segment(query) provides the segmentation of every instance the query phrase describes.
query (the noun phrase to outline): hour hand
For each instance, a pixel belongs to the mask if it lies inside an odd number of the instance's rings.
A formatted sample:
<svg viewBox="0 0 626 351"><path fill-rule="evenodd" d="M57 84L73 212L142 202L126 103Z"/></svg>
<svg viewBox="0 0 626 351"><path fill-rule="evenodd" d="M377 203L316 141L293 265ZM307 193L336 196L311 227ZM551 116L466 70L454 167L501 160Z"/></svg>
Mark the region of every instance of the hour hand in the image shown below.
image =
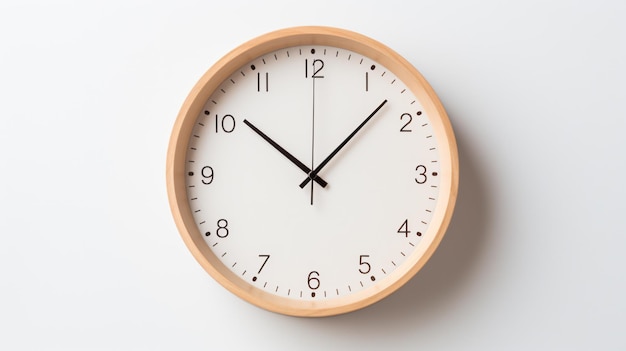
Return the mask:
<svg viewBox="0 0 626 351"><path fill-rule="evenodd" d="M246 119L244 119L244 123L260 136L272 146L299 168L307 175L311 173L311 169L309 168L277 143ZM318 176L316 176L314 180L322 187L327 187L327 182Z"/></svg>

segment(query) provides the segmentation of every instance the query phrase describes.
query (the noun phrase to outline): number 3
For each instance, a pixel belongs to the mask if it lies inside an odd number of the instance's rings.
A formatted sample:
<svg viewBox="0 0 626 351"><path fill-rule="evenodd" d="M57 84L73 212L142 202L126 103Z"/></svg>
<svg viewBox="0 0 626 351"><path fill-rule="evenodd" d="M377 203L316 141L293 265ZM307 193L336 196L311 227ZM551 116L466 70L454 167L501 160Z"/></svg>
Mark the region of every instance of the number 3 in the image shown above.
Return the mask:
<svg viewBox="0 0 626 351"><path fill-rule="evenodd" d="M418 174L422 177L418 178L415 178L415 182L419 184L424 184L427 180L427 176L426 174L427 170L425 166L423 165L419 165L416 167L416 171L421 172Z"/></svg>

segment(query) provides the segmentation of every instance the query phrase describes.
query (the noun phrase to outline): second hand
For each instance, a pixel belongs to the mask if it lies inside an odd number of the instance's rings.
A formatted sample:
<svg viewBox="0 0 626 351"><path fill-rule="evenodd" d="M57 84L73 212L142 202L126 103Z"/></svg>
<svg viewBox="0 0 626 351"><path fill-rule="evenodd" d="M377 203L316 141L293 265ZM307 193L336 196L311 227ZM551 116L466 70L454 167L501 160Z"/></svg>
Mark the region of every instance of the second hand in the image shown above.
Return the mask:
<svg viewBox="0 0 626 351"><path fill-rule="evenodd" d="M316 79L313 75L312 80L312 122L311 153L311 169L313 170L315 166L314 162L315 138L315 81ZM313 201L314 187L313 182L311 182L310 199L310 204L313 205Z"/></svg>

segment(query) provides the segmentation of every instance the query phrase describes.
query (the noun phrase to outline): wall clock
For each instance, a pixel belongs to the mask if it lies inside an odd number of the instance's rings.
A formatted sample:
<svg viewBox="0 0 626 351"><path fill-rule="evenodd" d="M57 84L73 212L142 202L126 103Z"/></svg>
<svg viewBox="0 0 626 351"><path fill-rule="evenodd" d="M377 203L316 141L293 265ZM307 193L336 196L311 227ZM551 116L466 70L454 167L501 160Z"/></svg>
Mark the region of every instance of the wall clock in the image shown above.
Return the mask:
<svg viewBox="0 0 626 351"><path fill-rule="evenodd" d="M184 242L201 266L226 289L247 301L268 310L293 316L326 316L352 311L379 301L406 283L428 260L441 240L452 216L458 185L458 156L453 132L444 108L428 83L407 61L383 44L354 32L328 27L298 27L275 31L252 40L231 51L204 74L184 102L173 129L167 157L167 187L172 213Z"/></svg>

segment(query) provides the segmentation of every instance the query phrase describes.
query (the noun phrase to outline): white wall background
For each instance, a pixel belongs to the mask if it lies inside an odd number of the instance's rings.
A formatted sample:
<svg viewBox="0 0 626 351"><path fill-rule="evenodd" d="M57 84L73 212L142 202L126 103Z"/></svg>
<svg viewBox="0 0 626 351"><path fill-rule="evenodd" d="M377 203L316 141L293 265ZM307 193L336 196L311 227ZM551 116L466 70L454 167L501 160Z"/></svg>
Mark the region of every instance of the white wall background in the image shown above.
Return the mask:
<svg viewBox="0 0 626 351"><path fill-rule="evenodd" d="M0 350L94 349L199 350L403 350L624 350L626 318L626 140L626 4L622 1L325 1L226 1L1 1L0 6ZM164 181L165 156L170 130L179 108L194 83L221 56L243 42L265 32L294 25L333 25L360 32L389 45L412 62L433 85L448 111L457 135L462 169L458 205L449 232L433 258L411 282L389 298L365 310L333 318L305 319L281 316L258 309L229 294L202 270L181 241L169 212Z"/></svg>

